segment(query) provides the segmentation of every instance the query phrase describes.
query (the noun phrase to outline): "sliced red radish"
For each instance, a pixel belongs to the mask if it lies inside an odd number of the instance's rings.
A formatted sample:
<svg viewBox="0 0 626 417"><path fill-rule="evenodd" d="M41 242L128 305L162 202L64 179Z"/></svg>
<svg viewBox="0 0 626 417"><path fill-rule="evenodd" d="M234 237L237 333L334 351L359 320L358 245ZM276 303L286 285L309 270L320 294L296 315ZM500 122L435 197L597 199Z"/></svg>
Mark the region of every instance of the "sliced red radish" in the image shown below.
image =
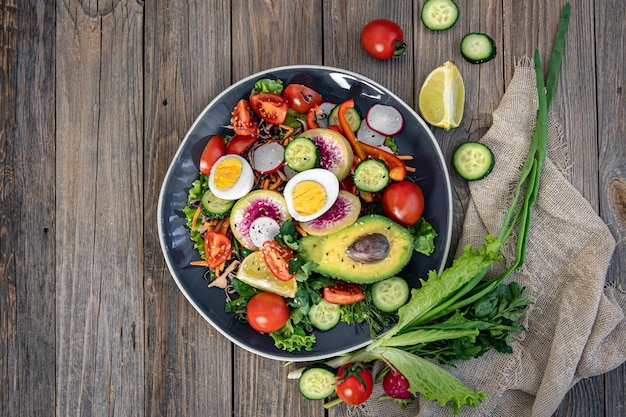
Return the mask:
<svg viewBox="0 0 626 417"><path fill-rule="evenodd" d="M317 121L318 125L323 128L329 127L328 126L328 117L330 114L332 110L336 105L336 103L330 102L323 102L318 106L320 110L322 110L323 114L319 116L318 115Z"/></svg>
<svg viewBox="0 0 626 417"><path fill-rule="evenodd" d="M251 223L249 231L249 236L253 244L258 247L261 247L265 241L269 240L273 240L275 236L279 233L280 226L276 220L270 217L263 216L256 219Z"/></svg>
<svg viewBox="0 0 626 417"><path fill-rule="evenodd" d="M384 144L386 136L379 133L373 130L365 123L361 123L361 125L357 132L356 131L357 139L360 141L373 146L380 146Z"/></svg>
<svg viewBox="0 0 626 417"><path fill-rule="evenodd" d="M275 171L282 167L284 163L284 147L280 144L276 142L269 142L254 149L253 162L253 168L260 173L270 173Z"/></svg>
<svg viewBox="0 0 626 417"><path fill-rule="evenodd" d="M383 135L391 136L400 132L404 125L404 121L402 115L398 109L390 105L374 104L368 111L366 117L366 122L371 129Z"/></svg>

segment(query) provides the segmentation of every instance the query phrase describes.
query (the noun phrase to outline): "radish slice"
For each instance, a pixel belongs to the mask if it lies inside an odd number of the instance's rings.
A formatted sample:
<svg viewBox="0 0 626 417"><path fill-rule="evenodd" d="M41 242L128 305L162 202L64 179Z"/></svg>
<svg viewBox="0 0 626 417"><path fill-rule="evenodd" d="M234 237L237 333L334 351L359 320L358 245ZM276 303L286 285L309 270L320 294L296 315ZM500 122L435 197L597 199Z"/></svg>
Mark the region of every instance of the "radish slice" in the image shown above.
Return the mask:
<svg viewBox="0 0 626 417"><path fill-rule="evenodd" d="M392 106L380 104L374 104L368 111L366 118L366 122L371 129L383 135L391 136L400 132L404 125L403 118L399 110Z"/></svg>
<svg viewBox="0 0 626 417"><path fill-rule="evenodd" d="M328 102L322 102L318 107L322 110L323 114L318 116L317 121L317 122L321 128L325 128L328 127L328 117L330 114L332 110L336 105L336 103Z"/></svg>
<svg viewBox="0 0 626 417"><path fill-rule="evenodd" d="M284 147L280 144L275 142L271 142L255 148L253 158L253 166L255 170L261 173L270 173L275 171L282 167L284 163Z"/></svg>
<svg viewBox="0 0 626 417"><path fill-rule="evenodd" d="M276 220L270 217L263 216L256 219L251 223L249 231L249 235L251 240L254 245L260 248L265 241L269 240L273 240L275 236L279 233L280 226Z"/></svg>
<svg viewBox="0 0 626 417"><path fill-rule="evenodd" d="M363 142L372 146L379 146L384 144L386 136L379 133L371 129L366 123L362 123L356 134L359 141Z"/></svg>

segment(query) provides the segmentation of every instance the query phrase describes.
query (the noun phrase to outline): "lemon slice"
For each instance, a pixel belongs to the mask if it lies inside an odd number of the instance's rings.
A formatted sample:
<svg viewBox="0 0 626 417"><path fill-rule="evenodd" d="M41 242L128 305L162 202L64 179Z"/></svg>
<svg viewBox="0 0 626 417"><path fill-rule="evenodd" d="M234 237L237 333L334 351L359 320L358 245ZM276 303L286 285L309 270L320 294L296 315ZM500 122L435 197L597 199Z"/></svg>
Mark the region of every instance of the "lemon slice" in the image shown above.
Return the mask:
<svg viewBox="0 0 626 417"><path fill-rule="evenodd" d="M419 110L425 121L433 126L439 127L447 130L458 127L461 121L463 115L465 91L462 77L458 68L452 61L448 61L436 68L428 75L419 93Z"/></svg>
<svg viewBox="0 0 626 417"><path fill-rule="evenodd" d="M295 279L291 279L288 281L282 281L276 278L269 269L265 262L261 251L255 251L242 260L237 273L237 278L247 284L258 289L274 293L287 298L294 298L297 290L297 283Z"/></svg>

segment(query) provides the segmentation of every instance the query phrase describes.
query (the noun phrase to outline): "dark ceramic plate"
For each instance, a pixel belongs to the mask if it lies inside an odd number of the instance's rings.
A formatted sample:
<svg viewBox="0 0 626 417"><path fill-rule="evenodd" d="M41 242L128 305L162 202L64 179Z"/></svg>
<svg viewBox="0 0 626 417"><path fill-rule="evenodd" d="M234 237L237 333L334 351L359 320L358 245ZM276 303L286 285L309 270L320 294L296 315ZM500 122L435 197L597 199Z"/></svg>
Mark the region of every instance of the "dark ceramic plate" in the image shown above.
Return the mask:
<svg viewBox="0 0 626 417"><path fill-rule="evenodd" d="M181 144L165 176L158 202L158 230L163 253L169 269L179 288L194 307L212 326L237 345L258 355L283 361L313 361L335 356L367 345L371 340L367 325L358 326L341 323L329 332L316 332L317 342L312 351L288 352L277 349L269 336L256 332L248 325L237 320L234 315L224 312L225 300L224 291L218 288L208 288L203 276L204 268L190 266L190 261L197 260L198 256L190 239L183 210L191 183L199 177L198 161L209 135L229 133L223 126L229 123L231 111L238 100L248 96L256 81L261 78L280 78L287 84L293 82L309 85L322 94L325 101L340 102L350 98L354 98L356 108L364 112L374 103L390 104L399 109L405 120L405 128L395 137L400 153L414 155L414 159L406 164L417 169L411 175L423 191L425 198L424 218L432 224L438 234L435 252L429 257L416 253L400 275L408 280L411 286L419 286L419 278L426 278L428 270L442 270L449 251L452 223L452 205L449 175L440 149L429 128L413 109L388 90L377 83L358 74L341 69L318 66L288 66L267 70L250 76L236 83L217 96L199 115Z"/></svg>

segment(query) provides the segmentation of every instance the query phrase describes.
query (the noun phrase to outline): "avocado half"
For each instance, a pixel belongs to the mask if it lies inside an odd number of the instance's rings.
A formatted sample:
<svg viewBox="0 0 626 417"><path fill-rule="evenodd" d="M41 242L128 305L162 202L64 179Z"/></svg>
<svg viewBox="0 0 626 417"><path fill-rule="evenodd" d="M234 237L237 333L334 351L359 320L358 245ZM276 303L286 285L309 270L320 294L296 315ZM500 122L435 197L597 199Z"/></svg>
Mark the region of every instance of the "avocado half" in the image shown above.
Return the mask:
<svg viewBox="0 0 626 417"><path fill-rule="evenodd" d="M337 232L324 236L314 236L308 235L301 239L298 252L305 260L317 263L316 272L344 281L364 284L376 282L390 277L397 274L407 265L411 258L414 246L413 238L408 230L386 217L378 215L368 215L361 217L353 224Z"/></svg>

